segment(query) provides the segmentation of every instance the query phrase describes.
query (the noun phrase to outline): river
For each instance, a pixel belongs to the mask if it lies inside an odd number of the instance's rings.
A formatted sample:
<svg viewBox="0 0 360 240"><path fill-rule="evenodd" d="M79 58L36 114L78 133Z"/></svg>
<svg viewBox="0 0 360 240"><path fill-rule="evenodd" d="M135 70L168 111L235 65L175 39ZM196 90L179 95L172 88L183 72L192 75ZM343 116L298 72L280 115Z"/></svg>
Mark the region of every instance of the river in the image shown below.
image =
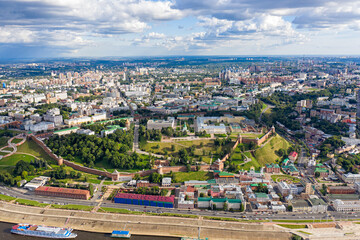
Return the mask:
<svg viewBox="0 0 360 240"><path fill-rule="evenodd" d="M10 229L15 224L0 222L0 240L37 240L46 239L44 238L40 238L24 236L13 234L10 233ZM90 240L115 239L110 237L110 234L94 233L82 231L74 230L74 232L78 235L76 239L77 240L87 240L92 239ZM133 235L130 240L178 240L181 238L173 237L165 237L149 236L137 235Z"/></svg>

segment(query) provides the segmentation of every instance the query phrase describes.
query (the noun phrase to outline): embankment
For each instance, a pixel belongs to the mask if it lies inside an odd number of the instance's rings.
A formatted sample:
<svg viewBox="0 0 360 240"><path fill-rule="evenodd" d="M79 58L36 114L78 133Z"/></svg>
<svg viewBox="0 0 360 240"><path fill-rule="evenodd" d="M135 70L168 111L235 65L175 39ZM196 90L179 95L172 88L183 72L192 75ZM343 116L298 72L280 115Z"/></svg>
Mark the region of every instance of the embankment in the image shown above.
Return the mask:
<svg viewBox="0 0 360 240"><path fill-rule="evenodd" d="M291 234L276 226L259 223L251 223L229 222L171 217L148 216L142 215L134 215L99 213L66 210L48 209L24 206L0 202L0 221L14 223L28 223L49 225L62 227L66 225L78 230L108 233L115 229L125 229L135 234L158 236L197 237L199 233L201 238L207 237L212 240L222 239L236 239L255 240L266 239L273 240L290 239Z"/></svg>

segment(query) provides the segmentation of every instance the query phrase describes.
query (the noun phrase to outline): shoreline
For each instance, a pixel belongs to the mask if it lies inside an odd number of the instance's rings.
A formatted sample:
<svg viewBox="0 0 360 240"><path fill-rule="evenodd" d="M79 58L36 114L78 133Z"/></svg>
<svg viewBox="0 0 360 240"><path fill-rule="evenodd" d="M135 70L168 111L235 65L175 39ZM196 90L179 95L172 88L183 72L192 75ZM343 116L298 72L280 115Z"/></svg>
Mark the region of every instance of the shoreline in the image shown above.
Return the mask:
<svg viewBox="0 0 360 240"><path fill-rule="evenodd" d="M109 233L116 229L127 229L131 234L138 235L151 236L174 237L211 238L211 240L226 239L290 239L291 233L273 225L267 224L230 222L196 219L179 218L159 216L133 215L105 213L98 213L70 210L48 209L18 205L8 203L0 202L0 221L14 224L23 222L62 227L66 225L74 229L82 231L98 233Z"/></svg>

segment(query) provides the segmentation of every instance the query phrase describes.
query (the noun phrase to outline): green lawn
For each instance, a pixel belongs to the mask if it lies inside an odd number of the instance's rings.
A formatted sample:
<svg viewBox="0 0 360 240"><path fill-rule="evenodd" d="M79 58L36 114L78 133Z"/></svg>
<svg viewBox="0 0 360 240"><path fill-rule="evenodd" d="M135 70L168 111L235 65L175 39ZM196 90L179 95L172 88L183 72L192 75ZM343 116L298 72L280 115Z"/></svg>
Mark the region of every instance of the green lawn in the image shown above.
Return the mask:
<svg viewBox="0 0 360 240"><path fill-rule="evenodd" d="M280 182L286 180L292 181L293 183L297 183L301 181L297 178L292 176L286 175L271 175L272 180L275 182Z"/></svg>
<svg viewBox="0 0 360 240"><path fill-rule="evenodd" d="M22 140L23 142L23 139L15 138L11 141L11 142L15 144L20 143Z"/></svg>
<svg viewBox="0 0 360 240"><path fill-rule="evenodd" d="M244 162L244 158L245 158L241 152L241 150L237 148L234 151L234 152L231 157L232 161L231 162L236 164L240 164L240 163Z"/></svg>
<svg viewBox="0 0 360 240"><path fill-rule="evenodd" d="M2 156L4 156L10 153L7 152L0 152L1 157Z"/></svg>
<svg viewBox="0 0 360 240"><path fill-rule="evenodd" d="M275 135L277 136L271 138L270 141L266 142L264 146L264 147L257 149L256 150L254 155L258 162L261 166L265 166L265 164L275 162L275 160L280 158L275 154L276 149L277 150L282 149L287 150L290 146L290 144L284 139L278 135Z"/></svg>
<svg viewBox="0 0 360 240"><path fill-rule="evenodd" d="M70 204L66 205L57 205L53 204L52 206L51 204L51 208L61 209L76 210L86 211L90 211L94 208L93 206L77 205Z"/></svg>
<svg viewBox="0 0 360 240"><path fill-rule="evenodd" d="M102 207L98 209L98 212L106 212L113 213L130 214L134 214L139 215L143 214L143 212L133 211L127 210L127 209L111 208L106 207Z"/></svg>
<svg viewBox="0 0 360 240"><path fill-rule="evenodd" d="M12 152L13 150L13 148L11 147L7 147L3 149L3 150Z"/></svg>
<svg viewBox="0 0 360 240"><path fill-rule="evenodd" d="M1 194L0 195L0 200L3 201L9 202L16 199L16 198L9 196Z"/></svg>
<svg viewBox="0 0 360 240"><path fill-rule="evenodd" d="M16 202L17 203L21 205L33 206L40 207L45 207L50 204L40 203L37 201L30 200L24 199L17 199Z"/></svg>
<svg viewBox="0 0 360 240"><path fill-rule="evenodd" d="M249 152L245 152L244 154L248 157L252 159L251 161L243 165L242 164L240 168L244 170L248 170L252 167L256 168L254 169L259 169L261 166L258 162L256 158L254 158L254 156Z"/></svg>
<svg viewBox="0 0 360 240"><path fill-rule="evenodd" d="M214 159L212 160L223 157L218 154L221 152L221 148L214 145L214 140L210 139L198 139L200 140L184 141L179 141L170 143L166 142L149 142L143 145L142 149L147 152L151 152L157 154L166 155L166 151L169 156L177 156L180 149L186 149L192 147L190 146L195 146L195 150L194 152L195 158L199 159L201 157L203 158L203 162L210 163L211 157L212 155ZM224 148L233 146L234 142L232 142L225 146ZM176 150L171 151L173 145Z"/></svg>
<svg viewBox="0 0 360 240"><path fill-rule="evenodd" d="M28 153L33 155L41 159L45 160L49 163L54 163L56 164L54 160L38 145L33 141L31 140L27 140L27 141L18 147L18 152Z"/></svg>
<svg viewBox="0 0 360 240"><path fill-rule="evenodd" d="M8 140L11 138L7 137L0 137L0 148L8 145Z"/></svg>
<svg viewBox="0 0 360 240"><path fill-rule="evenodd" d="M261 111L265 110L267 107L267 106L264 102L262 105Z"/></svg>
<svg viewBox="0 0 360 240"><path fill-rule="evenodd" d="M6 166L15 166L18 161L22 160L26 162L31 162L29 161L36 159L33 157L28 155L22 154L13 154L13 155L3 158L0 161L0 167L1 165Z"/></svg>
<svg viewBox="0 0 360 240"><path fill-rule="evenodd" d="M306 225L302 224L303 225L288 224L276 224L278 225L286 228L293 229L301 229L306 228Z"/></svg>
<svg viewBox="0 0 360 240"><path fill-rule="evenodd" d="M182 182L191 180L195 180L204 181L209 180L213 178L213 174L209 172L201 171L197 171L199 172L180 172L174 173L175 177L173 181L176 182Z"/></svg>

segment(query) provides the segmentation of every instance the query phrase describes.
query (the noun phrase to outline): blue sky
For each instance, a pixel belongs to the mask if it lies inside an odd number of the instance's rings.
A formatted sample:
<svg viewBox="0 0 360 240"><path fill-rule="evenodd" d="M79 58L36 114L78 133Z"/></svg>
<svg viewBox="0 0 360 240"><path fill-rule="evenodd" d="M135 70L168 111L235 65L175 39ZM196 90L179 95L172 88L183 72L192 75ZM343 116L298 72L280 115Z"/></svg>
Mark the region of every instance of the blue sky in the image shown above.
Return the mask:
<svg viewBox="0 0 360 240"><path fill-rule="evenodd" d="M334 55L360 55L360 1L348 0L335 1L321 0L173 0L154 1L147 0L0 0L0 58L79 57L182 55Z"/></svg>

